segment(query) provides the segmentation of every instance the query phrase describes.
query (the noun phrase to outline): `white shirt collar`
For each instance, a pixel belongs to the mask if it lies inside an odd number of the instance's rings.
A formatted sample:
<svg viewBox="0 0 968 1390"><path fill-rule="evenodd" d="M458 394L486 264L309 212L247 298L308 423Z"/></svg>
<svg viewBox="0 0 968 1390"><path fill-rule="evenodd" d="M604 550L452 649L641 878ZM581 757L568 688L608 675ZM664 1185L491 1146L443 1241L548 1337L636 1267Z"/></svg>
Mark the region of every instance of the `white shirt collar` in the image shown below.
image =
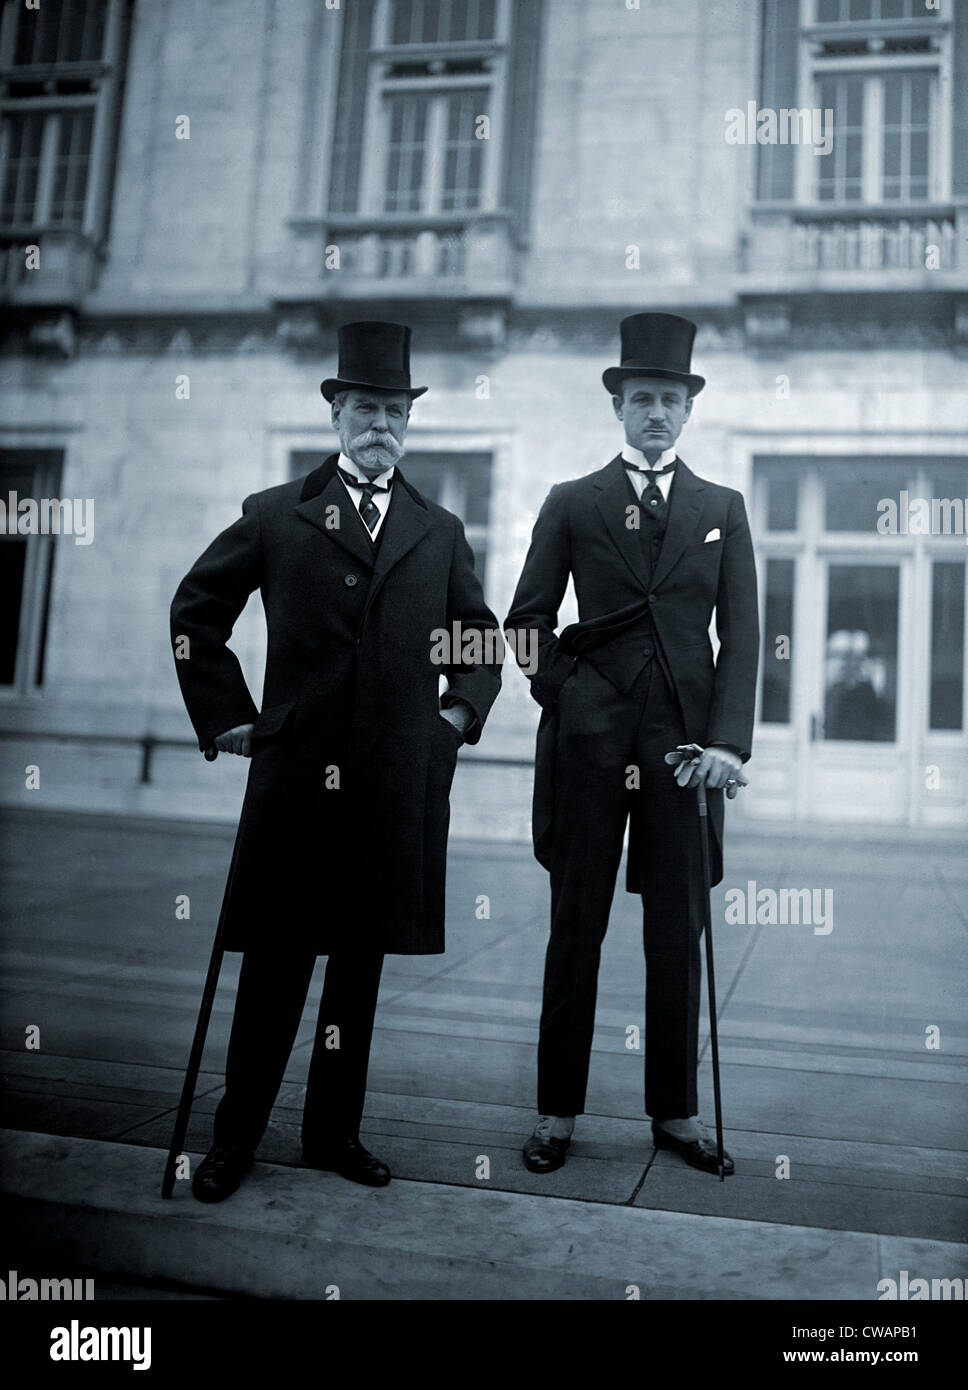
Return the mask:
<svg viewBox="0 0 968 1390"><path fill-rule="evenodd" d="M675 446L665 450L654 464L650 463L643 452L626 442L622 446L621 455L624 461L634 465L639 468L660 469L672 463L677 458Z"/></svg>
<svg viewBox="0 0 968 1390"><path fill-rule="evenodd" d="M365 477L355 463L341 452L338 458L338 467L346 472L357 480L357 484L361 487L367 482L373 482L383 486L388 486L395 471L395 464L392 464L370 480Z"/></svg>

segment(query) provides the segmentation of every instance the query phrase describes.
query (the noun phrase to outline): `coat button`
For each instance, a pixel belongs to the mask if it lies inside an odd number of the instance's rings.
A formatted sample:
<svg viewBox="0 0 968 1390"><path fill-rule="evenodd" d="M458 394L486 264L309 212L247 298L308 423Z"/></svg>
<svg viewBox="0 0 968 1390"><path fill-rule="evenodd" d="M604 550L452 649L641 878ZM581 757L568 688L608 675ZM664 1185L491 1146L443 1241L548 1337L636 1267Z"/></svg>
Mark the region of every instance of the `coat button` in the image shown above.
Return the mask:
<svg viewBox="0 0 968 1390"><path fill-rule="evenodd" d="M357 584L357 576L351 574L347 574L344 579L345 586L352 587Z"/></svg>
<svg viewBox="0 0 968 1390"><path fill-rule="evenodd" d="M654 606L657 602L657 597L654 595L648 595L648 602L650 606Z"/></svg>

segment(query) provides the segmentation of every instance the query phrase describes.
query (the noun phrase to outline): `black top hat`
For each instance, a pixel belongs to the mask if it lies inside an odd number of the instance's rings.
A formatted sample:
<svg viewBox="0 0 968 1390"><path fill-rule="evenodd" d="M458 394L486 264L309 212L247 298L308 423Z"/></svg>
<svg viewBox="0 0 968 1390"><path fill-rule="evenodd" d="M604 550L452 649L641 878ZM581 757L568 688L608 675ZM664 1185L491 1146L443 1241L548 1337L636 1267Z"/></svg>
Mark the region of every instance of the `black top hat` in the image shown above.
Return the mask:
<svg viewBox="0 0 968 1390"><path fill-rule="evenodd" d="M406 391L413 400L429 389L424 386L412 388L410 384L410 351L411 329L406 325L376 321L364 321L342 325L338 331L338 377L322 380L320 387L322 394L330 403L338 392L355 387L367 387L393 391Z"/></svg>
<svg viewBox="0 0 968 1390"><path fill-rule="evenodd" d="M682 381L686 384L690 396L697 394L705 384L705 378L690 372L692 347L697 328L691 321L679 316L665 313L641 313L626 317L621 323L621 366L607 369L602 378L606 388L613 396L619 390L621 381L630 376L655 376Z"/></svg>

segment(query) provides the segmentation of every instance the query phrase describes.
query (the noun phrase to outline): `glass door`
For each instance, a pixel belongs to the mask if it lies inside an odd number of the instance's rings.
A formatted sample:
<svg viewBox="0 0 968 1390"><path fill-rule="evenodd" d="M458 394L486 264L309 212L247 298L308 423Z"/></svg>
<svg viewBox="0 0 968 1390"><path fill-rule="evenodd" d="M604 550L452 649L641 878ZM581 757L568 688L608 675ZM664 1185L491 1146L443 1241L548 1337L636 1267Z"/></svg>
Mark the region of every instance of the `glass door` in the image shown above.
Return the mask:
<svg viewBox="0 0 968 1390"><path fill-rule="evenodd" d="M816 558L816 603L813 609L810 648L814 654L809 726L802 768L810 818L875 823L904 823L908 813L910 751L914 742L910 707L901 673L909 669L911 580L911 559L907 555L894 560L837 552Z"/></svg>

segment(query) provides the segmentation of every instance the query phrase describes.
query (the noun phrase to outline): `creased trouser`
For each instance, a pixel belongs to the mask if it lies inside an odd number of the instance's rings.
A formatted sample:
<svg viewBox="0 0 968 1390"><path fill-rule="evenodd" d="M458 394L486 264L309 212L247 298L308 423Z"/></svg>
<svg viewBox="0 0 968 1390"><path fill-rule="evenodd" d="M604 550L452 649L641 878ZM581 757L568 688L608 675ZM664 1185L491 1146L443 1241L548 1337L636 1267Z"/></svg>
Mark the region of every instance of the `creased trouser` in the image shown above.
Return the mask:
<svg viewBox="0 0 968 1390"><path fill-rule="evenodd" d="M546 955L538 1056L538 1106L541 1114L576 1115L584 1112L595 1013L600 950L607 928L628 814L638 818L646 975L645 1042L645 1111L654 1118L682 1117L697 1113L698 1022L701 986L702 879L696 794L680 787L662 757L686 738L680 709L656 661L648 662L628 695L623 696L584 658L560 690L555 789L555 833L551 867L551 933ZM640 787L631 789L627 785L632 767L638 768Z"/></svg>
<svg viewBox="0 0 968 1390"><path fill-rule="evenodd" d="M225 1094L215 1111L214 1144L256 1149L266 1129L297 1034L315 962L316 953L269 948L244 951L226 1065ZM331 955L327 961L302 1118L302 1138L305 1145L320 1145L333 1138L357 1137L364 1104L369 1055L383 959L382 953L360 950Z"/></svg>

